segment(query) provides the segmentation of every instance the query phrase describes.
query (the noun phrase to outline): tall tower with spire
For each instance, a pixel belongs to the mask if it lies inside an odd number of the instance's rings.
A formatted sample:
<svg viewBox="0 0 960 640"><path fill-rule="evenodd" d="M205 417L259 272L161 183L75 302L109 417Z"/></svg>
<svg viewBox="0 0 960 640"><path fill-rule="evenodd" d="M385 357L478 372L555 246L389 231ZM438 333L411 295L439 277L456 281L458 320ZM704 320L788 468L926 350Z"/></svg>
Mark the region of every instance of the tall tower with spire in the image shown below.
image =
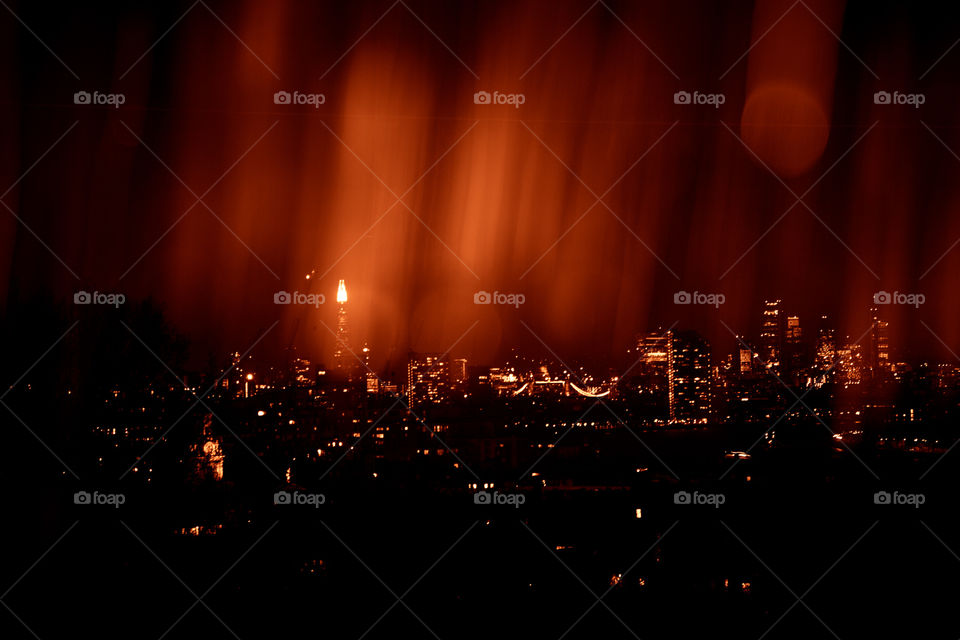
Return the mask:
<svg viewBox="0 0 960 640"><path fill-rule="evenodd" d="M349 341L346 310L347 296L345 282L342 278L339 282L336 299L338 306L337 337L337 341L335 353L335 361L337 370L344 371L344 356L348 353L349 347Z"/></svg>

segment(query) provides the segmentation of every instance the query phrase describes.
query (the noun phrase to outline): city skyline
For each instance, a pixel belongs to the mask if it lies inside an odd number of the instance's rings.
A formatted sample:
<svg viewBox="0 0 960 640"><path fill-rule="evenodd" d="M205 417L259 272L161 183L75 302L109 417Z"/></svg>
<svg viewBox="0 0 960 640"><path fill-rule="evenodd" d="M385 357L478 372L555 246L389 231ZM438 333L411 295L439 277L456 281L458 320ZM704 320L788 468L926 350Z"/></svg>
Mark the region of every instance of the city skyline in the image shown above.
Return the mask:
<svg viewBox="0 0 960 640"><path fill-rule="evenodd" d="M643 326L601 325L599 333L610 335L602 349L586 348L596 334L563 332L559 335L551 324L536 326L530 312L538 302L529 293L464 289L448 292L448 300L457 300L462 323L444 328L443 337L423 334L405 339L398 335L386 343L378 343L374 357L379 367L402 363L406 351L441 351L456 341L466 355L495 352L498 358L519 346L533 351L544 350L544 344L598 367L616 361L623 348ZM833 319L834 329L847 336L858 335L875 320L874 309L879 310L888 324L888 334L902 352L902 359L916 364L924 360L949 361L960 351L948 342L952 324L944 325L930 310L933 306L925 294L883 289L865 292L857 301L844 300L842 312L832 311L808 298L788 299L791 315L809 321L824 314ZM269 309L278 294L300 295L291 305L275 307L263 324L253 325L242 318L230 324L246 327L246 335L277 322L276 328L265 336L263 347L275 351L294 345L315 354L338 351L339 312L330 315L329 307L338 308L339 284L349 279L330 280L327 286L319 285L314 271L299 283L303 286L264 292L256 307ZM766 300L762 297L733 301L725 293L676 290L663 294L646 326L668 326L674 323L699 332L715 343L735 346L728 326L747 332L763 331L755 309ZM387 307L368 298L370 292L353 286L354 331L372 346L376 327L382 326L386 316L378 314ZM196 365L214 351L230 352L237 345L224 343L221 337L215 344L199 336L190 336ZM83 289L64 292L65 299L45 301L41 304L61 305L81 294L128 297L122 293ZM477 295L499 295L503 300L519 298L521 303L476 303ZM493 343L477 335L495 326L501 333ZM677 303L677 296L699 296L701 301ZM890 302L876 303L877 296L890 298ZM110 302L105 307L119 308Z"/></svg>
<svg viewBox="0 0 960 640"><path fill-rule="evenodd" d="M801 345L819 352L819 333L826 328L836 337L838 327L828 314L819 313L815 322L806 316L787 315L782 298L763 300L758 321L745 324L755 327L751 342L761 360L772 361L775 369L780 367L779 356L772 351L789 351L792 343L795 351ZM361 339L362 347L351 348L348 328L346 280L340 279L335 289L336 311L335 331L321 319L319 323L326 329L332 342L331 351L326 354L316 353L312 356L319 364L328 363L331 369L338 370L350 365L369 369L374 345L366 338ZM895 304L906 305L908 293L879 291L872 294L870 303L862 309L871 320L866 326L868 331L883 331L882 360L889 362L891 337L888 317L896 312ZM327 296L321 293L308 293L295 290L273 292L273 301L282 307L302 305L301 317L297 318L288 348L303 348L296 342L301 323L309 324L308 314L320 315ZM722 341L731 346L719 353L735 352L744 346L739 337L747 333L734 331L720 316L709 321L715 335L720 327L728 334ZM943 341L926 323L914 319L912 324L925 327L928 338L935 341L944 358L938 362L957 360L956 356ZM928 356L919 356L901 342L896 347L902 361L915 366L932 359ZM687 304L695 308L698 304L694 297L709 295L682 291L674 293L672 303L682 311ZM536 334L532 328L526 326L529 335L537 347L529 351L559 358L555 351ZM398 354L396 362L403 364L407 353L416 352L410 345L375 345L378 351L385 347L387 351ZM520 345L505 345L500 353L478 362L489 365L518 350ZM619 362L617 358L591 361L592 366L610 366ZM494 294L482 291L472 293L473 303L481 307L489 303L476 301L477 296ZM75 305L78 296L89 298L97 293L81 291L73 293ZM914 310L925 302L921 293L919 303L909 293ZM695 330L689 325L682 325L676 319L671 326L686 330ZM633 337L645 333L641 330L633 332L632 337L620 347L629 347ZM700 303L718 310L723 302ZM380 369L389 369L391 364L378 359ZM851 342L856 337L840 333L841 338ZM434 351L440 353L440 344L436 343Z"/></svg>
<svg viewBox="0 0 960 640"><path fill-rule="evenodd" d="M854 0L556 0L324 0L172 0L97 4L2 0L0 12L0 435L5 545L0 571L0 636L3 640L333 637L342 640L516 638L571 640L955 638L960 539L955 496L960 474L960 138L960 23L950 5Z"/></svg>

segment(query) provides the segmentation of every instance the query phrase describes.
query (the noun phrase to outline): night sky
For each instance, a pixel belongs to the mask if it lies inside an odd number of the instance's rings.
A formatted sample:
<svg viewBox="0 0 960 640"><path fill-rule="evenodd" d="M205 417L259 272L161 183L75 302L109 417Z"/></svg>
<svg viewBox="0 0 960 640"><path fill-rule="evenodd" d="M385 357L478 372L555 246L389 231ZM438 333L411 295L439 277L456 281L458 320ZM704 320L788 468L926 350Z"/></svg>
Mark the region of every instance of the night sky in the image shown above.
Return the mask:
<svg viewBox="0 0 960 640"><path fill-rule="evenodd" d="M673 325L700 330L715 344L715 358L734 349L730 332L757 332L763 300L774 296L812 333L821 312L833 315L841 332L856 338L866 330L874 291L924 293L924 306L887 306L895 359L930 357L949 362L960 347L960 245L960 132L957 127L960 25L947 8L876 2L466 2L242 2L69 5L15 2L0 10L0 194L0 300L5 316L18 316L37 303L68 306L76 290L124 293L129 300L152 298L192 344L195 357L243 350L279 319L260 345L268 352L292 344L321 362L333 359L337 280L348 283L351 339L370 342L377 368L403 360L408 350L445 352L490 364L514 346L574 359L615 362L637 332ZM279 290L326 294L321 308L274 305ZM675 291L723 293L722 308L674 305ZM524 294L522 307L473 304L479 290ZM277 91L323 94L323 105L274 104ZM79 91L124 95L122 106L74 104ZM874 103L877 91L923 95L923 105ZM523 105L474 103L478 91L523 95ZM723 105L674 103L678 91L723 95Z"/></svg>

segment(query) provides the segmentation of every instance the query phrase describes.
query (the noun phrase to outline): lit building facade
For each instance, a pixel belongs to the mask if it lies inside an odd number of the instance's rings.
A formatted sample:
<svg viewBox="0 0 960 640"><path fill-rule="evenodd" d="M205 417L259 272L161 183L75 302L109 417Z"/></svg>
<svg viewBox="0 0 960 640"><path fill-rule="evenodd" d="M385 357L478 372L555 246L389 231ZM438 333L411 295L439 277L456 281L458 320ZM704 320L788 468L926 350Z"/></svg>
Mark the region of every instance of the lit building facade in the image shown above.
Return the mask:
<svg viewBox="0 0 960 640"><path fill-rule="evenodd" d="M338 306L337 327L337 332L336 334L337 342L334 355L336 369L342 372L345 367L344 356L348 357L349 349L349 338L346 307L347 299L347 293L345 285L345 281L341 279L339 282L336 298Z"/></svg>
<svg viewBox="0 0 960 640"><path fill-rule="evenodd" d="M786 324L784 336L784 346L782 358L787 369L790 373L795 374L803 369L807 361L805 354L802 332L800 321L798 316L790 316L786 318Z"/></svg>
<svg viewBox="0 0 960 640"><path fill-rule="evenodd" d="M439 354L411 354L407 367L407 394L410 408L438 402L446 397L450 389L450 372L449 361Z"/></svg>
<svg viewBox="0 0 960 640"><path fill-rule="evenodd" d="M769 369L779 370L781 361L783 341L783 318L780 299L771 301L765 301L762 319L760 339L760 357Z"/></svg>
<svg viewBox="0 0 960 640"><path fill-rule="evenodd" d="M468 361L464 358L459 358L452 361L451 370L451 379L454 385L462 386L466 384L468 380Z"/></svg>
<svg viewBox="0 0 960 640"><path fill-rule="evenodd" d="M636 368L641 387L651 391L662 391L667 389L669 380L670 354L672 348L673 334L670 330L665 332L659 330L637 336L637 344L638 362Z"/></svg>
<svg viewBox="0 0 960 640"><path fill-rule="evenodd" d="M877 308L871 308L872 319L871 336L871 345L870 364L877 370L882 370L889 371L891 367L890 356L889 325L888 321L881 319Z"/></svg>
<svg viewBox="0 0 960 640"><path fill-rule="evenodd" d="M669 411L670 422L685 424L706 423L710 417L712 369L709 343L695 331L672 332L668 359Z"/></svg>
<svg viewBox="0 0 960 640"><path fill-rule="evenodd" d="M837 357L836 350L836 334L834 329L831 325L828 316L821 316L816 349L816 356L815 360L816 368L820 371L828 371L833 367Z"/></svg>

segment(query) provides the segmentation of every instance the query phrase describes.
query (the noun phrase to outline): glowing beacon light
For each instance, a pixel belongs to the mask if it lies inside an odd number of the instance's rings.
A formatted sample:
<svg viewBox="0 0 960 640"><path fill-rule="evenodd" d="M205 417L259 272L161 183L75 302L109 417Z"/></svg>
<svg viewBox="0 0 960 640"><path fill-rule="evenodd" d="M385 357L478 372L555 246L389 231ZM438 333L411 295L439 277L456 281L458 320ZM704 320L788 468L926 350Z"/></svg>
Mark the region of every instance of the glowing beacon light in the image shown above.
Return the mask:
<svg viewBox="0 0 960 640"><path fill-rule="evenodd" d="M347 300L347 295L345 285L345 281L341 279L339 282L337 294L336 299L337 303L345 303Z"/></svg>

